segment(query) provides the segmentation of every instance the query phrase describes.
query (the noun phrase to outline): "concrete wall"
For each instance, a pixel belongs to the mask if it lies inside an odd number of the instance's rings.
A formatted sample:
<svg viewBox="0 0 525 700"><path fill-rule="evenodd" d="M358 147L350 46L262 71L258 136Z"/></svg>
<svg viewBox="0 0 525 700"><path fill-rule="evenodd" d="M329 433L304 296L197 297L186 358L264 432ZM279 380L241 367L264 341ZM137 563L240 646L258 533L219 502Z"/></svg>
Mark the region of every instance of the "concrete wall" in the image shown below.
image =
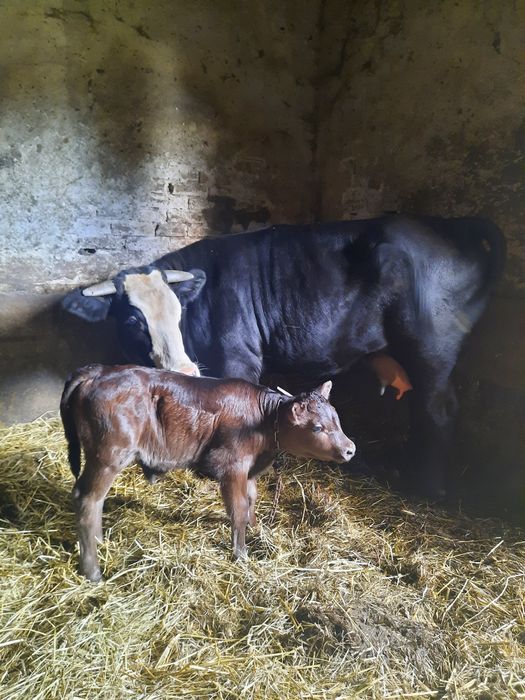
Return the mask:
<svg viewBox="0 0 525 700"><path fill-rule="evenodd" d="M226 232L261 226L269 221L296 221L309 217L312 188L311 145L317 3L229 0L158 0L151 2L92 0L19 0L0 4L0 187L2 191L0 281L0 347L2 352L0 420L27 419L56 404L57 390L66 370L85 357L75 324L56 315L54 293L108 276L124 266L150 261L211 231ZM92 359L108 359L103 338L95 350L90 337ZM111 329L99 328L99 336L110 339Z"/></svg>
<svg viewBox="0 0 525 700"><path fill-rule="evenodd" d="M495 220L507 235L509 254L505 279L489 309L465 347L456 375L461 404L455 472L466 474L465 491L489 502L498 511L510 504L525 511L524 433L525 397L525 55L523 48L525 1L507 2L398 0L356 1L324 0L320 24L322 28L316 118L319 127L315 158L320 186L318 205L320 219L367 217L389 211L447 216L481 214Z"/></svg>

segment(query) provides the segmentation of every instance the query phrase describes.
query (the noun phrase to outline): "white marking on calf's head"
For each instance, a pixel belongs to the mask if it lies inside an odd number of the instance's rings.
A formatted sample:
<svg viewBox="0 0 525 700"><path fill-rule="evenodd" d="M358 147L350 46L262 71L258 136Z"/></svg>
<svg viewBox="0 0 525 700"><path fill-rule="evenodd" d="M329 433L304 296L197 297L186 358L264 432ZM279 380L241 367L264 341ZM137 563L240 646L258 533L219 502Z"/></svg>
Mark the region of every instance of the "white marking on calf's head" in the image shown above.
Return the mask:
<svg viewBox="0 0 525 700"><path fill-rule="evenodd" d="M147 274L127 274L124 280L124 288L128 297L130 304L141 311L146 320L152 345L151 357L156 367L198 375L199 371L195 364L191 362L185 351L180 326L182 311L180 303L177 297L164 280L160 271L155 270Z"/></svg>

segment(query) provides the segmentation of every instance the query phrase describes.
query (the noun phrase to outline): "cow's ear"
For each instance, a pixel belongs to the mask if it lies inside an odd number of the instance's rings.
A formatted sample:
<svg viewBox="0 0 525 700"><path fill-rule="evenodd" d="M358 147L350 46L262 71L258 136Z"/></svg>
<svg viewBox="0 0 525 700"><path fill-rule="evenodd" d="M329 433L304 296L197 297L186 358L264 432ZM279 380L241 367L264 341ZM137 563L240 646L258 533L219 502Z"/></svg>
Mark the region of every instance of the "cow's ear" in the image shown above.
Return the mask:
<svg viewBox="0 0 525 700"><path fill-rule="evenodd" d="M62 300L61 303L62 308L68 312L88 322L96 322L105 320L111 306L111 301L112 297L103 296L99 297L89 297L83 296L79 288L67 294Z"/></svg>
<svg viewBox="0 0 525 700"><path fill-rule="evenodd" d="M206 275L204 271L200 269L193 269L189 270L193 275L193 279L181 282L175 283L174 288L181 303L184 306L193 301L198 296L206 282Z"/></svg>

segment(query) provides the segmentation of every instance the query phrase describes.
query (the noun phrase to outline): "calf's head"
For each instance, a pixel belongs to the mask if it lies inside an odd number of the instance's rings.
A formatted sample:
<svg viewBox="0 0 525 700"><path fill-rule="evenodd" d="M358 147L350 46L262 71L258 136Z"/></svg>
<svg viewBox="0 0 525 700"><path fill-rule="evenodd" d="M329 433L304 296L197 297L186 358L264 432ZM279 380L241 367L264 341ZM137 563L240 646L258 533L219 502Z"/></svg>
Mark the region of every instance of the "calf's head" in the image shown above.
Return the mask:
<svg viewBox="0 0 525 700"><path fill-rule="evenodd" d="M342 431L338 415L334 408L328 401L333 382L328 381L313 391L294 397L292 401L286 403L280 408L278 424L280 446L286 451L297 456L341 463L349 461L354 455L356 451L356 445Z"/></svg>
<svg viewBox="0 0 525 700"><path fill-rule="evenodd" d="M103 321L109 313L116 319L118 338L123 352L128 361L148 366L153 366L199 376L199 371L196 364L190 360L185 349L180 326L184 306L197 296L205 281L205 274L199 270L188 272L177 270L161 270L153 268L145 268L135 271L121 272L114 278L68 294L62 301L62 306L68 311L88 321Z"/></svg>

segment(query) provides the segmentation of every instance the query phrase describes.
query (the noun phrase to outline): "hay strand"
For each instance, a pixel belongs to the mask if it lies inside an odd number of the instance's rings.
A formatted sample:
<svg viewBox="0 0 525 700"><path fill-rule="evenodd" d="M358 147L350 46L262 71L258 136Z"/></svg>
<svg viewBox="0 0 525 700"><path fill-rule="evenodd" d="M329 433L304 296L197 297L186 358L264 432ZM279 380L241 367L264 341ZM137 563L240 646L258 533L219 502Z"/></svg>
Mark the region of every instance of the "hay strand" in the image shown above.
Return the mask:
<svg viewBox="0 0 525 700"><path fill-rule="evenodd" d="M271 520L273 477L260 480L259 523L248 535L250 561L233 563L229 553L229 526L215 485L182 471L153 486L147 485L138 468L128 468L109 494L104 514L105 540L99 550L106 581L94 586L77 575L78 558L70 496L72 484L61 427L54 414L0 431L0 572L3 583L0 595L0 699L60 700L207 698L422 698L494 700L525 697L525 536L494 521L469 518L402 499L369 479L353 480L327 465L288 460L282 475L284 486L273 524Z"/></svg>

